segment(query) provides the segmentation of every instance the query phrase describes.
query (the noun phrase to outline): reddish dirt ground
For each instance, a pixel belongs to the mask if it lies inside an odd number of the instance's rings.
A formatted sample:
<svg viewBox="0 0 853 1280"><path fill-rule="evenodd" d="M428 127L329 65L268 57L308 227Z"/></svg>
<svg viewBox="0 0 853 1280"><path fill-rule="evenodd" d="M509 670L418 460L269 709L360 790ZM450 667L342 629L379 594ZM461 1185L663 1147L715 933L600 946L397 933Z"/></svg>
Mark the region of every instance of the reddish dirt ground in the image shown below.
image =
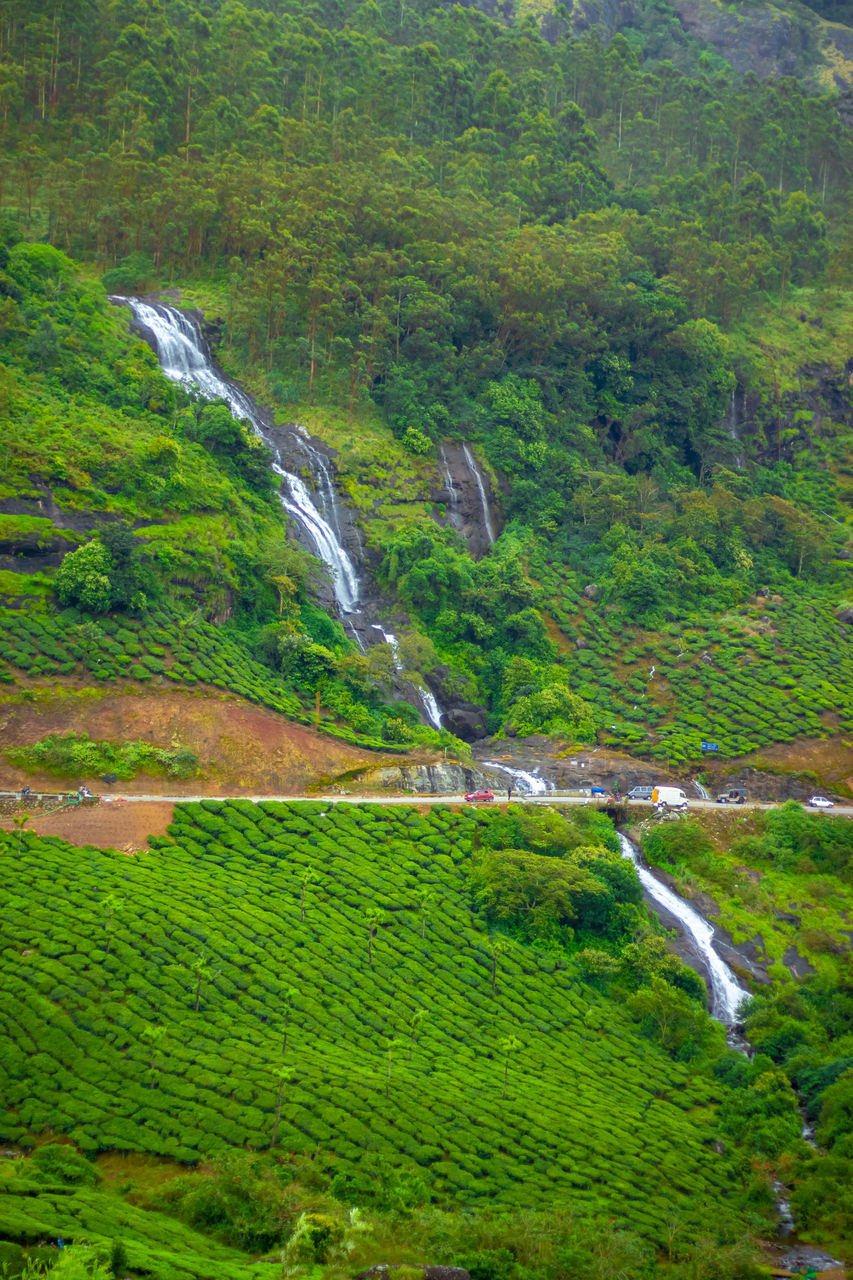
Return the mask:
<svg viewBox="0 0 853 1280"><path fill-rule="evenodd" d="M145 794L164 791L173 795L269 793L295 795L350 770L386 762L381 756L361 751L288 720L270 710L253 706L234 696L186 693L167 689L139 694L112 692L93 697L90 692L61 689L53 696L42 694L33 702L0 705L0 738L3 748L31 744L51 733L86 733L94 740L143 740L160 747L187 746L199 756L202 777L183 782L147 774L113 786L117 794ZM63 781L46 774L27 774L6 762L1 764L0 788L15 789L23 784L53 790L84 783L97 793L106 789L97 778L77 777Z"/></svg>
<svg viewBox="0 0 853 1280"><path fill-rule="evenodd" d="M736 761L722 762L717 771L709 761L709 771L727 774L738 768L765 769L783 774L810 771L820 780L819 785L829 788L840 787L853 791L853 743L848 735L839 735L826 739L799 739L766 747L750 755L739 757Z"/></svg>
<svg viewBox="0 0 853 1280"><path fill-rule="evenodd" d="M75 845L91 844L101 848L113 848L130 855L146 848L148 836L164 835L172 817L174 805L166 802L136 803L122 803L118 800L88 808L79 807L54 813L32 814L25 828L39 834L57 836ZM12 820L0 818L0 829L15 830Z"/></svg>

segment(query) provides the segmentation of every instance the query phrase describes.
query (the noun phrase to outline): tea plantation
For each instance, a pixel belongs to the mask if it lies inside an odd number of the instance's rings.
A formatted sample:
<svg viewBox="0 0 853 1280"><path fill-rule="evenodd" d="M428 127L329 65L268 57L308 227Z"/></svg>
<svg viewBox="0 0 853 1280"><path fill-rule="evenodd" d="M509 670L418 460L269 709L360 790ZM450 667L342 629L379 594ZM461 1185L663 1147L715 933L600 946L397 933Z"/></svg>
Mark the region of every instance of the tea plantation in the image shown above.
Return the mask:
<svg viewBox="0 0 853 1280"><path fill-rule="evenodd" d="M668 1056L641 1035L622 1007L583 982L573 960L521 944L496 953L482 917L471 909L466 867L483 828L500 815L436 807L427 814L372 806L205 801L177 806L168 838L151 839L151 851L136 857L19 832L4 836L0 868L6 901L3 960L0 1139L15 1143L47 1129L68 1135L84 1152L112 1149L169 1156L187 1163L238 1146L333 1154L338 1189L357 1188L363 1160L417 1173L434 1202L450 1206L537 1206L567 1199L580 1212L607 1215L658 1241L673 1212L689 1218L705 1203L725 1200L736 1183L731 1156L716 1154L714 1108L726 1089Z"/></svg>
<svg viewBox="0 0 853 1280"><path fill-rule="evenodd" d="M142 686L163 679L188 688L207 686L231 691L254 703L266 706L301 723L315 723L314 709L308 710L293 690L287 689L270 669L248 655L245 645L221 628L199 620L156 611L143 618L101 616L95 621L73 608L57 613L0 609L0 682L11 685L21 675L37 678L81 675L88 681L105 685L129 679ZM386 751L403 749L368 737L330 719L327 712L318 725L324 732L350 743Z"/></svg>
<svg viewBox="0 0 853 1280"><path fill-rule="evenodd" d="M8 1243L0 1243L0 1267L9 1267L2 1274L17 1275L21 1249L38 1240L83 1241L108 1258L120 1248L125 1268L165 1280L254 1280L269 1273L269 1267L255 1266L237 1250L228 1248L166 1216L138 1208L91 1185L69 1185L65 1177L52 1176L36 1161L6 1163L0 1170L0 1233ZM49 1263L56 1260L55 1250L43 1248L26 1252L34 1261Z"/></svg>
<svg viewBox="0 0 853 1280"><path fill-rule="evenodd" d="M582 598L583 575L567 573L561 566L543 565L534 568L546 594L543 603L566 638L581 645L576 653L564 659L572 674L574 690L595 709L601 728L600 739L610 745L677 765L702 758L701 741L712 738L725 756L736 756L799 737L820 738L838 732L853 736L853 637L838 623L831 605L808 590L789 583L784 594L737 605L721 616L691 614L656 631L626 624L622 616L611 616Z"/></svg>

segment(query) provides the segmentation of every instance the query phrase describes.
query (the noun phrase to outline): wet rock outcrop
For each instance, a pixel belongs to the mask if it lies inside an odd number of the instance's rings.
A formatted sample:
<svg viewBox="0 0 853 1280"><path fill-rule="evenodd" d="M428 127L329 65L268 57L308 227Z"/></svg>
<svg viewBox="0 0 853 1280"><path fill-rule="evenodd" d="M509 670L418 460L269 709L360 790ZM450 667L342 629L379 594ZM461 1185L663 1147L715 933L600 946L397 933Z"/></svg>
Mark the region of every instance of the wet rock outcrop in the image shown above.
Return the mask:
<svg viewBox="0 0 853 1280"><path fill-rule="evenodd" d="M370 770L359 775L359 784L385 790L444 795L462 794L469 791L490 786L489 779L479 769L452 763L440 763L432 765L390 766Z"/></svg>

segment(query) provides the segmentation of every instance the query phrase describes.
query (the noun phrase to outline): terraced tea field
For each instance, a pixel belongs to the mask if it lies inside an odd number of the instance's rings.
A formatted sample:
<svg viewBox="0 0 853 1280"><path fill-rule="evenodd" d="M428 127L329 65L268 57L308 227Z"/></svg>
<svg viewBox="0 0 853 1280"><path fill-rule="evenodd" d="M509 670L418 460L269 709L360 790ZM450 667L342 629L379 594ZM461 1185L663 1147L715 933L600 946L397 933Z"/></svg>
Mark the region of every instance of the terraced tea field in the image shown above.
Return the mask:
<svg viewBox="0 0 853 1280"><path fill-rule="evenodd" d="M70 608L58 613L0 609L0 684L13 685L19 678L82 677L89 684L108 687L129 679L141 687L166 680L179 687L194 689L206 686L234 692L254 704L265 706L300 723L315 724L315 713L267 667L248 655L244 646L215 625L155 611L144 619L103 616L95 621ZM325 732L350 743L384 751L398 751L402 748L374 740L326 717L318 725Z"/></svg>
<svg viewBox="0 0 853 1280"><path fill-rule="evenodd" d="M595 709L601 743L678 766L702 759L702 740L717 741L722 757L733 757L801 737L818 739L838 733L853 736L853 628L839 624L831 606L790 585L788 599L775 596L739 605L720 617L692 614L655 632L631 626L582 599L582 576L551 565L536 565L536 575L545 590L546 606L566 641L573 642L564 659L573 679L572 688Z"/></svg>
<svg viewBox="0 0 853 1280"><path fill-rule="evenodd" d="M326 809L322 803L210 802L179 804L169 834L136 857L22 833L4 834L0 869L6 902L3 958L0 1139L12 1142L47 1128L65 1133L87 1153L105 1148L169 1156L190 1162L230 1146L269 1147L282 1101L276 1140L282 1150L330 1152L343 1182L356 1177L365 1153L388 1168L414 1167L436 1203L538 1205L568 1198L581 1212L605 1212L658 1239L671 1213L727 1196L733 1181L728 1157L714 1153L713 1105L719 1087L670 1059L640 1035L626 1013L545 952L522 946L495 957L483 918L471 909L465 870L481 828L499 815L435 807L426 814L370 804Z"/></svg>

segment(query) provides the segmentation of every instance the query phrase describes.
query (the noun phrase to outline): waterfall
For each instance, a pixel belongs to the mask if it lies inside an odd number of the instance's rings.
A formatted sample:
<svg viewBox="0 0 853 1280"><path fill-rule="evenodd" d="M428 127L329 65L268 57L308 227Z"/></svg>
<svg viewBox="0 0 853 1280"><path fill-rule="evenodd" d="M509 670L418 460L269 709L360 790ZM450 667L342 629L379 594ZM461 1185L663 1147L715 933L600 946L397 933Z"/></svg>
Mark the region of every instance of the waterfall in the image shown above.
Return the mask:
<svg viewBox="0 0 853 1280"><path fill-rule="evenodd" d="M454 481L445 449L443 443L439 448L438 454L441 472L447 488L451 496L451 505L455 506L456 498L456 491Z"/></svg>
<svg viewBox="0 0 853 1280"><path fill-rule="evenodd" d="M235 418L246 419L273 454L272 469L282 482L279 498L286 512L296 521L316 555L328 568L338 609L361 651L365 650L358 631L347 616L357 612L360 598L359 578L343 543L339 504L327 458L299 433L293 433L300 450L305 454L316 482L316 497L312 495L302 479L283 466L282 456L251 398L221 374L207 353L199 325L188 315L168 305L117 296L111 301L129 306L137 323L148 332L164 373L172 380L195 388L208 398L225 400ZM414 685L428 722L436 729L441 727L442 711L430 690ZM397 670L401 670L397 637L374 624L393 651Z"/></svg>
<svg viewBox="0 0 853 1280"><path fill-rule="evenodd" d="M738 1010L748 995L738 984L733 973L716 952L713 944L714 928L699 913L653 875L642 863L638 848L624 835L619 833L622 855L634 864L643 887L652 899L678 920L694 942L707 967L711 983L711 1015L725 1025L731 1025L736 1021Z"/></svg>
<svg viewBox="0 0 853 1280"><path fill-rule="evenodd" d="M323 517L334 529L339 542L343 539L340 523L339 507L327 458L307 441L300 437L301 448L309 455L316 482Z"/></svg>
<svg viewBox="0 0 853 1280"><path fill-rule="evenodd" d="M284 481L280 499L284 508L299 524L318 557L329 570L336 602L342 615L354 612L359 602L359 581L351 560L342 543L333 486L325 458L305 443L305 448L317 468L320 478L319 489L322 512L317 507L303 481L282 465L280 452L271 441L252 400L218 371L207 353L199 327L189 316L170 306L147 303L135 298L115 297L112 301L128 304L137 322L151 334L163 371L171 380L196 387L208 398L225 400L235 418L248 420L255 432L274 453L273 470Z"/></svg>
<svg viewBox="0 0 853 1280"><path fill-rule="evenodd" d="M494 530L491 521L487 497L485 488L481 473L468 444L464 442L463 450L466 461L475 479L478 488L482 506L484 527L490 544L495 542Z"/></svg>
<svg viewBox="0 0 853 1280"><path fill-rule="evenodd" d="M735 466L739 469L743 469L745 465L745 461L742 449L742 442L737 427L737 413L735 391L731 392L729 412L727 416L727 424L729 436L735 443L737 447L734 458ZM744 393L744 402L746 397Z"/></svg>
<svg viewBox="0 0 853 1280"><path fill-rule="evenodd" d="M426 716L433 728L440 729L441 725L442 712L432 692L417 685L412 684L420 700ZM386 632L381 624L372 624L373 629L379 631L392 652L396 671L402 674L402 663L399 652L399 643L394 633Z"/></svg>
<svg viewBox="0 0 853 1280"><path fill-rule="evenodd" d="M537 774L514 768L492 761L482 761L482 767L501 771L517 782L516 790L521 794L538 795L544 795L553 789L553 784Z"/></svg>

